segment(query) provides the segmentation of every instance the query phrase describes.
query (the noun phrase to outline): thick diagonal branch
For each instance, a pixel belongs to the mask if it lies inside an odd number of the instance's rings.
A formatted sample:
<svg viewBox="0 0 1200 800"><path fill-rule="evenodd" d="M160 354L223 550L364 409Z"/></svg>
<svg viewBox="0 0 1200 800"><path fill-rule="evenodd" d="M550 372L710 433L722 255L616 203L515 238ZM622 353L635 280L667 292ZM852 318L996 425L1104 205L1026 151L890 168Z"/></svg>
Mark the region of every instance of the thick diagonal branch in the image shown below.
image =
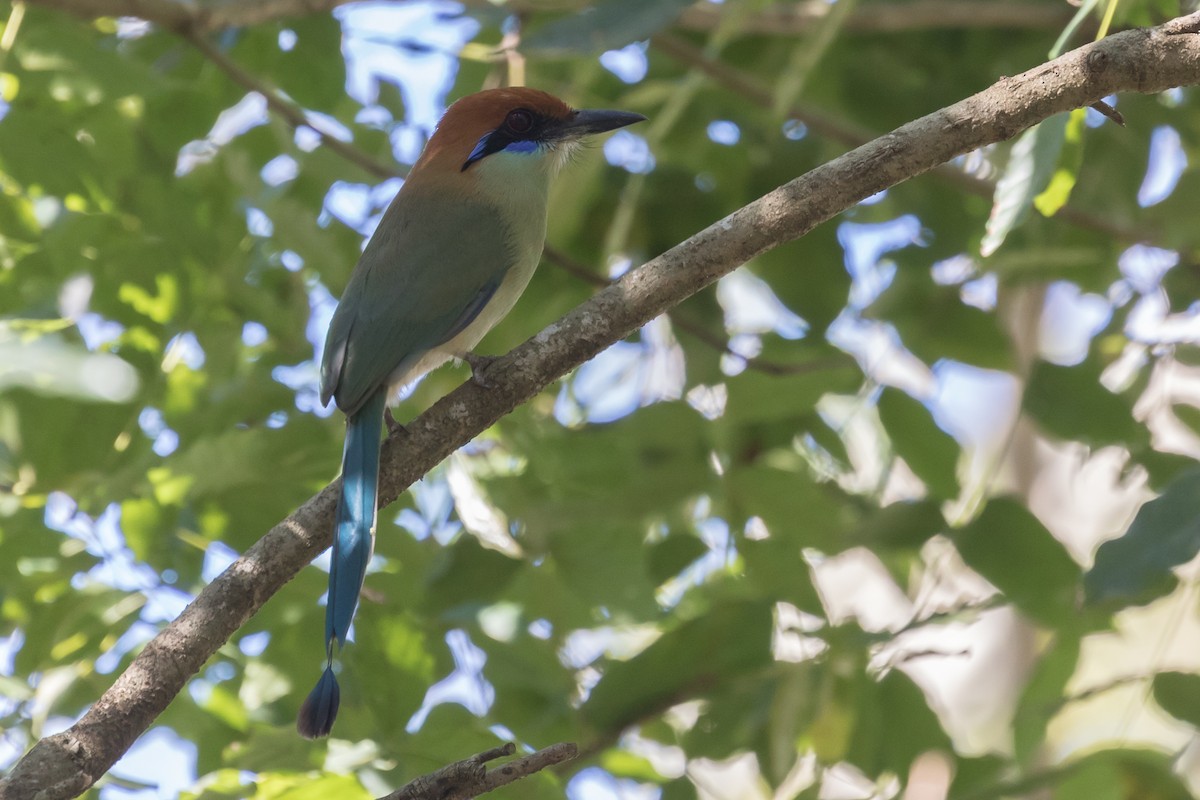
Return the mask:
<svg viewBox="0 0 1200 800"><path fill-rule="evenodd" d="M759 254L798 237L868 197L969 151L1006 139L1047 118L1121 92L1155 92L1200 82L1200 13L1152 29L1124 32L1013 77L1004 78L983 92L907 124L801 176L735 212L625 276L498 361L489 374L489 389L468 381L384 444L380 499L387 504L441 460L547 386L668 309ZM297 572L330 544L337 483L325 488L270 531L198 595L183 613L152 640L114 684L73 727L38 742L0 784L0 798L53 800L78 795L94 784L147 728L218 648ZM836 268L840 265L807 264L808 269Z"/></svg>

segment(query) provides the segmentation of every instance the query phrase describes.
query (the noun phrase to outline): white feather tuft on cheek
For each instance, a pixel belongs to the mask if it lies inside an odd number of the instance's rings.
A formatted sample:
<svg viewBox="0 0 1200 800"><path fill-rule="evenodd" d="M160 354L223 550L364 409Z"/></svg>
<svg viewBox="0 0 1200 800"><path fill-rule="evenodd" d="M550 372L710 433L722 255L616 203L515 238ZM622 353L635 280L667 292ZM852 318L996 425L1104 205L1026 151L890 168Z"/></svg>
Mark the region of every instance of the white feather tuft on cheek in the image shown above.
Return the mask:
<svg viewBox="0 0 1200 800"><path fill-rule="evenodd" d="M559 143L554 147L550 156L553 161L552 166L552 170L555 174L562 169L581 149L581 140L573 140Z"/></svg>

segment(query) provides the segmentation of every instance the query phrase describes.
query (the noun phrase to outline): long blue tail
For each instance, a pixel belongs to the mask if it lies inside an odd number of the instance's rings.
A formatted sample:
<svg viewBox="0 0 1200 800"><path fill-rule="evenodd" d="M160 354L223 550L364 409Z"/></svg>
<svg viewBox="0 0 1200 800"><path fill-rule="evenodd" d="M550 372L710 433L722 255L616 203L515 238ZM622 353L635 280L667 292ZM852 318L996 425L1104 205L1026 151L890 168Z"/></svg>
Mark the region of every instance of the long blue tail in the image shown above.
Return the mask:
<svg viewBox="0 0 1200 800"><path fill-rule="evenodd" d="M340 692L333 670L334 640L343 647L354 616L374 542L381 435L387 392L382 387L356 412L348 419L343 459L342 486L330 567L325 634L327 666L317 684L301 706L297 721L297 730L305 738L328 736L338 711Z"/></svg>

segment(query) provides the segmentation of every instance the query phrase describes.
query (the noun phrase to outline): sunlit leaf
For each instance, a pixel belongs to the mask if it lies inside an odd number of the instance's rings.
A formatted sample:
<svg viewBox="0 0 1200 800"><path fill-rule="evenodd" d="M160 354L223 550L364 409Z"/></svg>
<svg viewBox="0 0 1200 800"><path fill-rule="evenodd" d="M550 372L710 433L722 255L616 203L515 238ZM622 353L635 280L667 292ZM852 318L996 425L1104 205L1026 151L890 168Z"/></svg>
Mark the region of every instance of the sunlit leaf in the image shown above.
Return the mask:
<svg viewBox="0 0 1200 800"><path fill-rule="evenodd" d="M1078 177L1078 172L1083 162L1083 139L1087 114L1086 109L1079 108L1072 111L1064 133L1064 142L1058 166L1054 171L1046 188L1034 198L1033 203L1038 212L1046 216L1053 216L1067 203Z"/></svg>

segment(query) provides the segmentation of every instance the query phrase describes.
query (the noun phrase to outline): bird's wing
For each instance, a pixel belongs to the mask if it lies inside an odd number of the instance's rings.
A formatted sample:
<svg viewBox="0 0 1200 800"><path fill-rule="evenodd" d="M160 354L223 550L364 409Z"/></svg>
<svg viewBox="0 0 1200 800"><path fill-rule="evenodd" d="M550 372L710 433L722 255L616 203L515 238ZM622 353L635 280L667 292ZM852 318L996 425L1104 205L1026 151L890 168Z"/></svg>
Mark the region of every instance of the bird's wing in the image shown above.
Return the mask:
<svg viewBox="0 0 1200 800"><path fill-rule="evenodd" d="M322 363L322 398L336 397L339 408L352 414L402 362L412 361L461 332L481 312L517 256L508 245L503 221L490 207L457 198L451 200L424 195L419 198L401 197L386 213L354 271L331 322Z"/></svg>

